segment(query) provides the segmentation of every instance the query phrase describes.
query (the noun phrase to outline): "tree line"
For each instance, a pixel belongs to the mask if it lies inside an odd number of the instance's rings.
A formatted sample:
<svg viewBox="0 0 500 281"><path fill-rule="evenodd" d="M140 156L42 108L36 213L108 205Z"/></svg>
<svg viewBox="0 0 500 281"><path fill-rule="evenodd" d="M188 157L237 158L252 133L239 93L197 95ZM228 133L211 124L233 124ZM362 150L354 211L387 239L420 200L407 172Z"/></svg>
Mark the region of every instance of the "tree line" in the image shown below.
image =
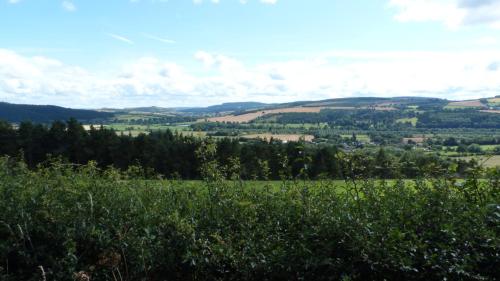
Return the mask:
<svg viewBox="0 0 500 281"><path fill-rule="evenodd" d="M161 175L168 178L191 179L201 179L200 164L196 151L208 142L213 143L216 148L216 160L227 178L235 174L242 179L276 180L285 178L332 179L341 179L351 176L362 178L415 178L425 176L440 176L450 173L463 175L473 163L457 160L449 160L433 154L426 154L411 150L401 151L394 151L382 148L375 151L358 150L354 151L346 151L332 145L319 145L309 144L301 141L285 143L275 140L270 142L260 141L250 141L236 138L204 139L167 130L133 136L102 127L86 129L74 118L66 122L56 121L49 126L24 122L16 128L5 122L0 122L0 155L23 158L29 167L33 168L56 156L72 164L85 164L91 161L96 161L101 168L111 166L123 170L139 166L144 176Z"/></svg>

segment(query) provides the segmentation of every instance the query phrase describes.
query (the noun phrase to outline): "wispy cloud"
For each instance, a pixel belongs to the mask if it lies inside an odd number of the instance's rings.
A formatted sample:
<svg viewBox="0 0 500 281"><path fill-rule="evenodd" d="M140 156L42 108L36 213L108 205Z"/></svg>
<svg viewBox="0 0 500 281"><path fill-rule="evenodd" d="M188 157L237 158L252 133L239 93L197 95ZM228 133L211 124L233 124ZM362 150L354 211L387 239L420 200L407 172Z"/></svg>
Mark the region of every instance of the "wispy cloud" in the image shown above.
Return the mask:
<svg viewBox="0 0 500 281"><path fill-rule="evenodd" d="M481 24L488 25L494 28L500 28L500 0L390 0L388 6L396 9L395 19L402 22L421 22L430 21L441 22L450 28L455 29L465 25L476 25Z"/></svg>
<svg viewBox="0 0 500 281"><path fill-rule="evenodd" d="M19 3L21 0L8 0L8 3L13 4Z"/></svg>
<svg viewBox="0 0 500 281"><path fill-rule="evenodd" d="M66 11L73 12L77 10L77 9L74 3L69 1L64 1L62 2L62 6Z"/></svg>
<svg viewBox="0 0 500 281"><path fill-rule="evenodd" d="M119 41L129 44L133 45L134 43L133 41L123 36L111 33L107 33L107 35Z"/></svg>
<svg viewBox="0 0 500 281"><path fill-rule="evenodd" d="M169 44L173 44L178 43L174 40L168 39L160 37L153 35L147 34L143 34L143 36L149 39L150 39L164 43Z"/></svg>

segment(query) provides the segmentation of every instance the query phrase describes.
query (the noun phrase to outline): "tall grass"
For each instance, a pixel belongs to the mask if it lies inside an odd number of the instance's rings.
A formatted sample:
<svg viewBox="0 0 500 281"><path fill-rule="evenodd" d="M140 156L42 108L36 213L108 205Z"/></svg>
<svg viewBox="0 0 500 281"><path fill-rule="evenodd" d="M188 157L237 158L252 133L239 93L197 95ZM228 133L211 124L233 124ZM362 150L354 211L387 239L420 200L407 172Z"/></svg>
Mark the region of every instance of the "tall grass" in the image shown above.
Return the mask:
<svg viewBox="0 0 500 281"><path fill-rule="evenodd" d="M500 274L500 203L498 177L490 175L489 180L479 180L473 175L463 183L447 179L431 179L408 182L399 181L376 183L372 181L347 182L341 191L327 182L283 182L280 188L247 186L238 181L225 181L213 174L204 182L187 184L181 181L147 181L137 178L138 171L123 173L115 169L99 170L94 163L76 168L57 161L30 171L22 163L4 157L0 161L0 280L125 280L443 280L495 280Z"/></svg>

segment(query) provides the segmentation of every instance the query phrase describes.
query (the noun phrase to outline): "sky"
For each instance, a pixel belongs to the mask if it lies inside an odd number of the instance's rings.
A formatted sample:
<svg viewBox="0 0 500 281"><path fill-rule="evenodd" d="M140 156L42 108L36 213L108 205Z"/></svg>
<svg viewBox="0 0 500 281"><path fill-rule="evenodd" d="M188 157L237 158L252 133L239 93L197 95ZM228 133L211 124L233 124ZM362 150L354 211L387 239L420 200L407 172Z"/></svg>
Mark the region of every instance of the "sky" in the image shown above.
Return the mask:
<svg viewBox="0 0 500 281"><path fill-rule="evenodd" d="M366 96L429 96L455 100L495 96L500 94L500 0L189 0L0 0L0 101L15 103L48 104L77 108L127 107L148 106L175 107L205 106L227 102L257 101L262 102L283 102Z"/></svg>

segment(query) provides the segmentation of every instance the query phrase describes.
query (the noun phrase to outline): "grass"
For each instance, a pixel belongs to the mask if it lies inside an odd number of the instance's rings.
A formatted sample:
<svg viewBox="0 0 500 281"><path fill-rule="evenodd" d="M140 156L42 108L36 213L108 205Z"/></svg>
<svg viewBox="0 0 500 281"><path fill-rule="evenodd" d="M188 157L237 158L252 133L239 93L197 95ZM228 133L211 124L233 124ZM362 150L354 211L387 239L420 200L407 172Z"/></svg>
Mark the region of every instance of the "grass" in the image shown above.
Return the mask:
<svg viewBox="0 0 500 281"><path fill-rule="evenodd" d="M152 119L164 116L168 116L167 115L149 114L119 114L114 117L118 120L128 121L135 120L143 119L146 120Z"/></svg>
<svg viewBox="0 0 500 281"><path fill-rule="evenodd" d="M472 156L462 157L460 158L469 161L473 159L477 160L479 162L477 163L482 163L484 166L489 168L500 167L500 155L495 155L491 156Z"/></svg>
<svg viewBox="0 0 500 281"><path fill-rule="evenodd" d="M418 118L416 117L412 118L404 118L398 119L397 118L396 123L411 123L413 127L416 127L418 120Z"/></svg>
<svg viewBox="0 0 500 281"><path fill-rule="evenodd" d="M265 134L254 134L242 135L243 138L254 139L260 139L269 141L272 139L280 140L284 142L288 142L292 141L297 142L303 139L308 142L312 142L314 140L314 136L312 135L290 134L273 134L267 133Z"/></svg>
<svg viewBox="0 0 500 281"><path fill-rule="evenodd" d="M273 123L273 118L276 118L276 116L272 116L274 117L266 117L266 119L260 119L255 121L255 123L243 123L239 124L239 127L244 128L249 128L253 126L262 126L265 128L288 129L314 129L319 128L319 129L323 128L329 124L327 123L291 123L287 124Z"/></svg>
<svg viewBox="0 0 500 281"><path fill-rule="evenodd" d="M206 132L202 132L194 131L189 127L189 123L185 123L177 125L164 125L160 124L144 125L132 125L124 123L113 123L115 124L105 125L105 127L110 128L115 130L119 133L129 134L129 132L132 136L136 136L140 134L147 134L151 131L157 131L170 130L173 132L177 132L181 133L185 135L191 135L195 136L202 137L206 136Z"/></svg>
<svg viewBox="0 0 500 281"><path fill-rule="evenodd" d="M496 150L496 148L500 147L500 145L480 145L481 149L484 151L491 152Z"/></svg>
<svg viewBox="0 0 500 281"><path fill-rule="evenodd" d="M466 109L475 108L479 109L482 107L478 106L471 106L455 105L447 105L442 108L444 109L451 110Z"/></svg>
<svg viewBox="0 0 500 281"><path fill-rule="evenodd" d="M365 142L370 142L371 140L371 139L368 135L364 134L356 134L356 138L358 141ZM344 139L351 139L352 137L352 133L351 135L345 134L344 134L340 136Z"/></svg>
<svg viewBox="0 0 500 281"><path fill-rule="evenodd" d="M479 100L468 100L470 101L466 101L450 102L446 107L445 105L444 109L456 109L475 108L484 108L485 105Z"/></svg>
<svg viewBox="0 0 500 281"><path fill-rule="evenodd" d="M492 99L488 99L488 103L495 106L500 105L500 98L490 98Z"/></svg>

